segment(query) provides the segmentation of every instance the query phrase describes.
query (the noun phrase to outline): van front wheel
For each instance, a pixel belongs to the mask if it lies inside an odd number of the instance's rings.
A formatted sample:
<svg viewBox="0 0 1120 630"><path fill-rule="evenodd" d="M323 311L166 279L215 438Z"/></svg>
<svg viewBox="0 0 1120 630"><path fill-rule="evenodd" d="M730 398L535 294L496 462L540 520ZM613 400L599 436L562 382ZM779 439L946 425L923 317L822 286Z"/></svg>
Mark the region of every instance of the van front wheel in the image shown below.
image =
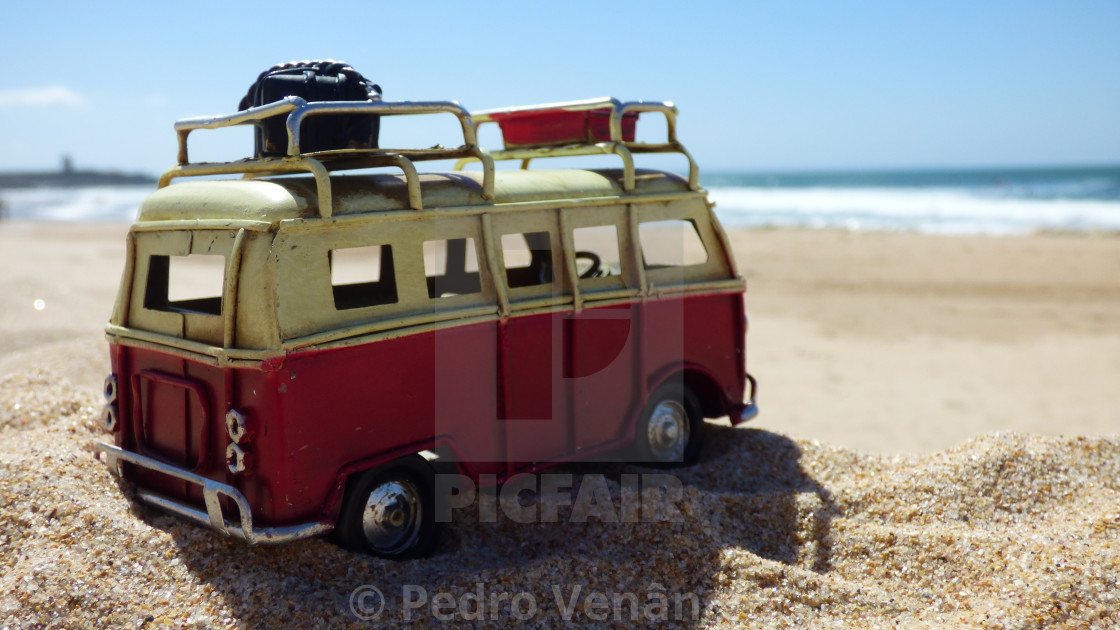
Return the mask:
<svg viewBox="0 0 1120 630"><path fill-rule="evenodd" d="M430 552L439 535L434 513L433 474L429 465L421 460L413 462L410 458L386 467L366 472L353 481L345 499L336 532L340 544L349 550L392 559L405 559L425 556Z"/></svg>
<svg viewBox="0 0 1120 630"><path fill-rule="evenodd" d="M643 411L636 428L635 447L638 463L665 466L691 465L699 460L704 434L704 422L699 402L689 389L678 383L670 382L662 385L654 391Z"/></svg>

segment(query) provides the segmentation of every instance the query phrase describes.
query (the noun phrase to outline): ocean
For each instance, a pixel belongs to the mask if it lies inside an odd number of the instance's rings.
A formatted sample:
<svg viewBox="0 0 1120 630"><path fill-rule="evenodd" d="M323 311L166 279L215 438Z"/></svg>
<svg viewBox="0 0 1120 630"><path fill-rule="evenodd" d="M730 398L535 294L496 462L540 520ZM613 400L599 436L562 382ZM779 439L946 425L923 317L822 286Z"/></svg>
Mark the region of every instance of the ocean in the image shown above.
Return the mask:
<svg viewBox="0 0 1120 630"><path fill-rule="evenodd" d="M701 182L710 192L718 215L728 226L824 228L903 231L945 234L1021 235L1041 231L1120 231L1120 167L1090 168L876 171L805 173L708 173L701 176ZM8 216L18 219L57 221L132 221L143 198L153 190L151 186L112 186L104 187L8 189L0 191Z"/></svg>
<svg viewBox="0 0 1120 630"><path fill-rule="evenodd" d="M725 173L702 176L702 182L717 205L716 212L727 225L761 227L782 226L860 230L912 231L941 234L1021 235L1041 231L1120 231L1120 167L1092 168L876 171L852 172L766 174Z"/></svg>

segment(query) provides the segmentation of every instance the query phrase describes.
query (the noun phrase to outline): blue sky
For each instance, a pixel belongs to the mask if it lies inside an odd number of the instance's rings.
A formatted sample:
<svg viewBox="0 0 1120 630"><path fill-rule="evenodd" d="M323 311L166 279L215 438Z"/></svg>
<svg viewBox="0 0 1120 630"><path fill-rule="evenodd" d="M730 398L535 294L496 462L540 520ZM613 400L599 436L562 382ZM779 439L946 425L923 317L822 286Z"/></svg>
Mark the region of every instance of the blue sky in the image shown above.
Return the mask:
<svg viewBox="0 0 1120 630"><path fill-rule="evenodd" d="M705 170L779 170L1120 164L1120 2L672 2L481 2L477 3L275 2L256 6L235 2L125 2L77 3L40 0L7 4L0 27L0 51L6 64L0 79L0 170L55 169L65 153L79 166L159 173L175 161L174 119L231 112L259 71L277 62L311 58L343 59L383 86L387 100L457 100L472 109L603 96L674 100L680 109L679 136ZM233 160L249 152L247 136L224 132L200 143L198 157Z"/></svg>

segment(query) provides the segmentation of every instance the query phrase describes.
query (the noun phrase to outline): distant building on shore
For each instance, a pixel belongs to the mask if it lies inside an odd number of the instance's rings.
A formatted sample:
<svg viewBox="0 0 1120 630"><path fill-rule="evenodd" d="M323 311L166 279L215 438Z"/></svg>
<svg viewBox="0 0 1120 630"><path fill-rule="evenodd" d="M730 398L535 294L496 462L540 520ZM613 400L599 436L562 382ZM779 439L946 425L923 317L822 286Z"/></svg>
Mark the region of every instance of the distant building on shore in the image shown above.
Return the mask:
<svg viewBox="0 0 1120 630"><path fill-rule="evenodd" d="M126 174L114 171L76 170L70 155L64 155L62 158L61 171L54 172L0 173L0 189L9 188L58 187L73 187L123 185L141 185L148 184L155 185L157 178L144 174ZM0 217L4 216L0 208Z"/></svg>

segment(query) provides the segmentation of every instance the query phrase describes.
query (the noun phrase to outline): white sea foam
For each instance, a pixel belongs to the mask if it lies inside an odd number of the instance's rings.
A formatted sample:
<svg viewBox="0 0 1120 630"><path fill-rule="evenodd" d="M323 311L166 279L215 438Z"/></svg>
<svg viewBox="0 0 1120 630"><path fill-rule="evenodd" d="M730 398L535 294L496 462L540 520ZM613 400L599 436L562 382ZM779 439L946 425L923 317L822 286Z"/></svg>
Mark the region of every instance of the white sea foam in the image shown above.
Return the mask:
<svg viewBox="0 0 1120 630"><path fill-rule="evenodd" d="M911 230L933 233L995 234L1024 234L1043 229L1074 230L1120 230L1120 201L1060 198L1042 199L997 196L956 188L785 188L720 187L709 188L720 218L729 225L762 226L836 227L854 229Z"/></svg>
<svg viewBox="0 0 1120 630"><path fill-rule="evenodd" d="M0 196L10 218L55 221L131 221L136 218L141 201L155 190L153 185L136 186L114 186L67 188L42 188L12 189L0 191Z"/></svg>

